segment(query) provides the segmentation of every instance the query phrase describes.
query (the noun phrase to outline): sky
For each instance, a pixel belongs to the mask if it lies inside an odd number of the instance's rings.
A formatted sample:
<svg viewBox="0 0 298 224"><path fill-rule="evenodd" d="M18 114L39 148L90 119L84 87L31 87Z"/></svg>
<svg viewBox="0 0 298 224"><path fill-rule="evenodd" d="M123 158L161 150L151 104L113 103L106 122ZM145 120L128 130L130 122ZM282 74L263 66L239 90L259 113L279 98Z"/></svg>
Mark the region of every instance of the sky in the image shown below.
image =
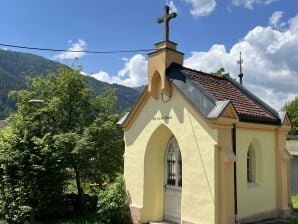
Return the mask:
<svg viewBox="0 0 298 224"><path fill-rule="evenodd" d="M184 66L207 72L214 72L222 67L234 78L238 79L239 69L237 62L241 51L243 59L244 86L275 109L280 110L283 105L298 95L298 0L125 0L25 0L0 0L0 44L6 44L46 48L98 51L109 51L149 49L153 49L155 43L162 41L163 33L163 26L155 21L164 14L164 5L168 5L179 15L170 22L170 40L178 44L178 50L184 53ZM93 54L62 52L50 52L0 47L5 49L32 53L69 65L82 65L84 73L102 81L135 87L147 84L147 52L122 53L114 54Z"/></svg>

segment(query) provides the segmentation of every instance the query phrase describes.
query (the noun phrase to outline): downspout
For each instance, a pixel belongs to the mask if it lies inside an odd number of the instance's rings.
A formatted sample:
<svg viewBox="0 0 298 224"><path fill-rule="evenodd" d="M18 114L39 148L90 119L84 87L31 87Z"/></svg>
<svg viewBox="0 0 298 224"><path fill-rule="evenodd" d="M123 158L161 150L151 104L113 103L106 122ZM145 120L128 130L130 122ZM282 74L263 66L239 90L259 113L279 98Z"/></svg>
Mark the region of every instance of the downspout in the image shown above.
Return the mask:
<svg viewBox="0 0 298 224"><path fill-rule="evenodd" d="M237 223L237 215L238 211L237 202L237 171L236 160L234 163L234 206L235 212L234 210L235 216L235 223ZM236 157L236 126L237 125L233 124L232 133L232 143L233 151Z"/></svg>

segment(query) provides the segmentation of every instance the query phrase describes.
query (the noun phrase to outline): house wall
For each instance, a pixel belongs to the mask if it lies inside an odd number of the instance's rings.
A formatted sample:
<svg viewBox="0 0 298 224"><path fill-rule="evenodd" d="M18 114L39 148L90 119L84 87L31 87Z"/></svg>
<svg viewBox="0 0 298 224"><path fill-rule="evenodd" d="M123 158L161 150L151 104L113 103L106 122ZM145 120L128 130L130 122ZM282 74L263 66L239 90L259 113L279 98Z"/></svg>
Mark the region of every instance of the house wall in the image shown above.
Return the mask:
<svg viewBox="0 0 298 224"><path fill-rule="evenodd" d="M298 156L298 136L297 138L289 139L286 140L286 148L292 156Z"/></svg>
<svg viewBox="0 0 298 224"><path fill-rule="evenodd" d="M182 157L182 172L183 180L181 208L181 215L184 223L214 223L217 198L215 187L215 172L218 168L215 164L215 146L217 143L217 130L209 127L201 117L184 98L179 91L173 88L171 100L166 103L162 102L160 98L156 99L150 97L129 129L125 131L125 143L126 147L124 157L124 174L127 192L129 196L134 219L144 223L150 221L158 221L163 220L164 164L164 157L166 146L172 134L175 136L179 145ZM166 115L169 119L163 119Z"/></svg>
<svg viewBox="0 0 298 224"><path fill-rule="evenodd" d="M271 212L275 210L277 206L276 195L276 176L275 143L275 132L268 130L259 130L239 128L237 130L237 182L238 202L238 218L246 217L256 213ZM249 146L252 142L255 146L256 156L256 174L255 172L256 179L255 183L247 183L247 153Z"/></svg>
<svg viewBox="0 0 298 224"><path fill-rule="evenodd" d="M293 157L291 161L291 181L292 179L291 188L291 195L298 195L298 137L294 137L296 138L291 138L287 139L286 144L286 148L292 156Z"/></svg>

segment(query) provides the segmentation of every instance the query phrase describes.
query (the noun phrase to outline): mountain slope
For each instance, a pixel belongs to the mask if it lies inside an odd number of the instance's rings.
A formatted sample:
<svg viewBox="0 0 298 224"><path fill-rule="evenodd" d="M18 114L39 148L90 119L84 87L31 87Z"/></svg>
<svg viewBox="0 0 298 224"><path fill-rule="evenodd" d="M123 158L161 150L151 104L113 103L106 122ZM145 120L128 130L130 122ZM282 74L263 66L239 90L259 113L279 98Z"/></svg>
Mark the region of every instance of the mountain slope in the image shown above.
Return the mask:
<svg viewBox="0 0 298 224"><path fill-rule="evenodd" d="M12 112L16 110L15 102L8 97L9 91L13 90L17 90L21 89L26 88L26 82L25 77L30 76L34 77L40 75L46 75L49 71L56 72L58 68L65 65L59 63L36 55L25 53L11 51L5 50L0 50L0 119L4 119L6 117ZM92 88L94 88L96 93L100 93L107 87L115 88L117 92L119 108L123 110L130 108L136 101L139 95L138 91L132 88L127 87L115 84L110 84L102 82L91 77L88 77L88 85Z"/></svg>

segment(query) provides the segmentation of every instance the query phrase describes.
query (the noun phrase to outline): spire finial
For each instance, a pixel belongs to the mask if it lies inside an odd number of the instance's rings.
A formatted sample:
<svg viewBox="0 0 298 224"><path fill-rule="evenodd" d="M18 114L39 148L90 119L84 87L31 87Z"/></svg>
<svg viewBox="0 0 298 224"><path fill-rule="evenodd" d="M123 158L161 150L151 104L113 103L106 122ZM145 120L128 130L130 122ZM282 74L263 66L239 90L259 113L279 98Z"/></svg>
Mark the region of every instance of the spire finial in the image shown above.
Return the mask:
<svg viewBox="0 0 298 224"><path fill-rule="evenodd" d="M160 23L164 23L164 41L168 41L169 39L169 22L171 19L176 17L178 15L174 12L169 14L170 8L167 4L164 8L164 16L160 18L157 19L157 22Z"/></svg>
<svg viewBox="0 0 298 224"><path fill-rule="evenodd" d="M243 60L241 56L241 51L240 53L240 60L237 61L237 65L238 63L240 67L240 72L238 76L240 79L240 84L242 85L243 84L243 80L241 79L243 79L243 75L242 68Z"/></svg>

